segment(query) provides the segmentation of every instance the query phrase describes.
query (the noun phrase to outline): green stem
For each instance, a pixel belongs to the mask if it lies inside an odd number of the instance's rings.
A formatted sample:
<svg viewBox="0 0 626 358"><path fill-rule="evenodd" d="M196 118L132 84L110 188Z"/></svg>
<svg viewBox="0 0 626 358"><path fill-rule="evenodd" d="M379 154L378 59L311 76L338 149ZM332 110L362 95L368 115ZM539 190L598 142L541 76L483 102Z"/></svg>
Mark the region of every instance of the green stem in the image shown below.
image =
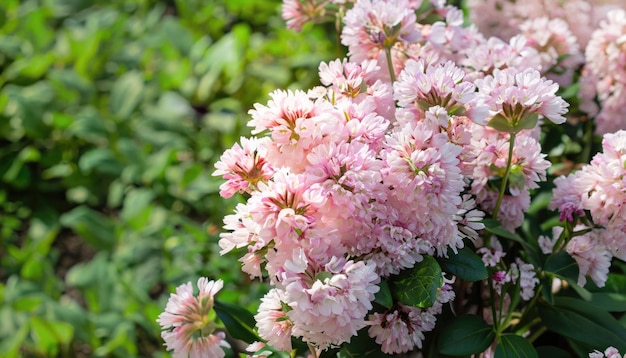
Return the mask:
<svg viewBox="0 0 626 358"><path fill-rule="evenodd" d="M497 314L495 304L496 304L496 300L495 291L493 287L493 279L491 273L488 278L488 284L490 292L492 317L494 329L497 332L499 332L499 318Z"/></svg>
<svg viewBox="0 0 626 358"><path fill-rule="evenodd" d="M385 50L388 67L388 68L390 75L391 82L393 83L396 81L394 68L393 67L393 62L391 52L391 48L387 47L386 46Z"/></svg>
<svg viewBox="0 0 626 358"><path fill-rule="evenodd" d="M511 170L513 153L514 146L515 140L515 132L510 133L508 157L507 164L504 176L500 187L499 194L494 211L493 210L492 218L496 220L501 206L506 189Z"/></svg>
<svg viewBox="0 0 626 358"><path fill-rule="evenodd" d="M542 326L531 336L528 339L529 342L532 343L537 339L544 333L547 331L547 327L543 326Z"/></svg>

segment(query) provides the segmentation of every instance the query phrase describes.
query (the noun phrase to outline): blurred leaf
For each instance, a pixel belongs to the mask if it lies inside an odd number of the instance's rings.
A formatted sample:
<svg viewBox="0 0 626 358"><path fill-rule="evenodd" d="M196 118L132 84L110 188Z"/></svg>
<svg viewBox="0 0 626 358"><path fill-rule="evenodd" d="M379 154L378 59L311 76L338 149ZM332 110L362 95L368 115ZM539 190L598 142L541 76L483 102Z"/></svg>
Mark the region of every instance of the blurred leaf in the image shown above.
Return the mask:
<svg viewBox="0 0 626 358"><path fill-rule="evenodd" d="M102 214L91 209L85 206L79 206L60 216L60 221L63 226L71 228L75 232L88 243L95 248L102 249L108 249L112 248L115 242L115 227L111 220Z"/></svg>
<svg viewBox="0 0 626 358"><path fill-rule="evenodd" d="M109 100L109 111L115 116L122 119L127 119L140 102L144 86L143 76L138 72L134 71L130 71L119 77L116 81L111 91L111 96Z"/></svg>
<svg viewBox="0 0 626 358"><path fill-rule="evenodd" d="M464 315L455 318L444 326L439 336L438 346L440 354L457 356L464 355L468 355L481 353L489 347L495 338L495 334L491 326L485 322L482 318L474 315Z"/></svg>
<svg viewBox="0 0 626 358"><path fill-rule="evenodd" d="M435 259L431 256L424 255L422 261L415 264L413 268L403 270L401 273L393 277L389 283L392 294L398 301L406 305L424 308L430 307L435 303L438 292L443 283L442 272L441 268Z"/></svg>
<svg viewBox="0 0 626 358"><path fill-rule="evenodd" d="M86 173L89 173L93 171L100 173L115 175L119 175L123 169L123 165L115 158L112 152L109 148L94 148L83 154L78 161L78 165L81 170Z"/></svg>

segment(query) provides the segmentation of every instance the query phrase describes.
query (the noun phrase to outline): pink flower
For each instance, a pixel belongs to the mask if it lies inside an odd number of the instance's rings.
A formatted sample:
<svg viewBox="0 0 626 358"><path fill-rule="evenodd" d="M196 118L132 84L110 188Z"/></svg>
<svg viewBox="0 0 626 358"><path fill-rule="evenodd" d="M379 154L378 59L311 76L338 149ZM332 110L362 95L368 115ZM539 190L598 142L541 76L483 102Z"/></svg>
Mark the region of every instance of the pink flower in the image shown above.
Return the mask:
<svg viewBox="0 0 626 358"><path fill-rule="evenodd" d="M595 350L594 352L590 353L589 354L589 358L621 358L626 357L626 353L623 357L615 347L610 346L603 352L602 352Z"/></svg>
<svg viewBox="0 0 626 358"><path fill-rule="evenodd" d="M266 340L271 346L284 351L292 351L291 341L293 322L288 318L287 314L284 310L286 306L287 300L283 291L273 288L261 300L259 307L258 312L255 316L260 337Z"/></svg>
<svg viewBox="0 0 626 358"><path fill-rule="evenodd" d="M352 336L356 335L357 331L365 326L365 316L371 308L374 295L379 289L377 284L380 280L372 265L367 265L363 261L355 262L333 257L327 263L320 265L308 259L304 253L294 253L293 258L285 263L284 272L280 278L281 286L285 286L286 304L291 308L286 314L293 323L293 336L302 337L303 341L310 343L322 350L349 341Z"/></svg>
<svg viewBox="0 0 626 358"><path fill-rule="evenodd" d="M538 284L540 280L536 277L536 273L532 264L525 263L520 259L516 257L516 262L511 264L510 271L511 280L515 281L519 280L520 288L520 294L523 300L529 301L534 295L534 289Z"/></svg>
<svg viewBox="0 0 626 358"><path fill-rule="evenodd" d="M483 247L479 248L476 252L481 255L481 258L486 267L495 267L506 254L503 250L502 246L498 240L493 236L490 241L491 247Z"/></svg>
<svg viewBox="0 0 626 358"><path fill-rule="evenodd" d="M215 165L216 169L212 175L216 176L220 175L227 181L220 185L220 195L224 198L228 198L232 196L237 192L242 193L249 193L256 188L257 183L268 180L272 177L274 170L271 165L267 163L267 148L269 145L269 138L250 138L240 137L241 146L236 143L232 148L225 151Z"/></svg>
<svg viewBox="0 0 626 358"><path fill-rule="evenodd" d="M520 25L520 29L523 35L528 39L527 44L537 50L541 59L541 72L549 78L553 78L562 86L570 84L575 69L585 61L576 38L570 31L568 23L560 18L550 19L546 17L527 19ZM556 66L566 71L566 74L558 75L549 72Z"/></svg>
<svg viewBox="0 0 626 358"><path fill-rule="evenodd" d="M450 115L466 115L479 124L485 124L485 119L488 114L488 107L484 105L479 94L475 92L476 88L474 84L464 80L465 72L452 62L428 65L421 61L409 60L394 85L394 96L400 107L417 108L425 112L431 107L438 106L445 108Z"/></svg>
<svg viewBox="0 0 626 358"><path fill-rule="evenodd" d="M435 327L436 321L436 315L441 314L443 304L450 302L455 298L454 292L450 285L451 281L444 279L444 284L439 291L439 294L435 303L432 307L425 309L403 305L399 303L387 312L370 314L368 324L369 326L368 333L370 337L375 338L376 343L380 344L383 352L387 354L391 354L404 353L412 350L416 347L421 348L426 332L432 331Z"/></svg>
<svg viewBox="0 0 626 358"><path fill-rule="evenodd" d="M367 0L362 0L355 3L353 8L347 11L343 20L345 24L341 36L341 43L348 47L350 59L355 62L360 62L370 59L377 59L384 69L387 62L383 50L390 49L397 43L411 43L420 40L420 34L417 28L415 11L409 5L408 0L392 1L384 0L379 1Z"/></svg>
<svg viewBox="0 0 626 358"><path fill-rule="evenodd" d="M325 6L330 2L327 0L283 0L282 9L282 18L287 21L287 27L296 31L300 31L305 23L310 22L316 22L322 20L326 12Z"/></svg>
<svg viewBox="0 0 626 358"><path fill-rule="evenodd" d="M586 276L590 277L598 287L603 287L608 277L609 270L612 256L603 243L602 236L602 230L595 230L585 234L573 237L567 245L566 250L576 261L579 267L579 273L578 284L584 286L586 282Z"/></svg>
<svg viewBox="0 0 626 358"><path fill-rule="evenodd" d="M534 114L540 115L549 119L556 124L561 124L566 120L563 116L567 111L569 104L555 94L559 86L550 80L543 79L537 70L529 68L521 71L511 69L503 70L494 70L493 75L488 75L483 79L479 79L475 82L481 92L487 96L486 101L493 112L501 115L514 127L518 125L527 117Z"/></svg>
<svg viewBox="0 0 626 358"><path fill-rule="evenodd" d="M222 280L210 281L203 277L196 282L199 290L198 297L194 296L191 281L176 288L176 294L171 294L164 312L159 315L157 321L162 327L162 337L168 350L173 350L174 357L198 357L203 356L218 357L224 357L225 353L221 347L230 347L223 332L215 332L215 324L211 320L209 315L213 308L214 296L223 286Z"/></svg>

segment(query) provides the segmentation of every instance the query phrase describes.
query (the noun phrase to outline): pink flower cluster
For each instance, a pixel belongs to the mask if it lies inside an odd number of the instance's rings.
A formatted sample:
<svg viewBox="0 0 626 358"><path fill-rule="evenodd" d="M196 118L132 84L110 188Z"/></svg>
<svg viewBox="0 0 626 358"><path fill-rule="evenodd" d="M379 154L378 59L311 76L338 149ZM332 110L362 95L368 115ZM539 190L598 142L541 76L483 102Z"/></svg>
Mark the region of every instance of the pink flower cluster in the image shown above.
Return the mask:
<svg viewBox="0 0 626 358"><path fill-rule="evenodd" d="M577 223L582 219L591 218L593 227L578 225L575 230L589 230L581 235L575 236L567 245L567 251L579 262L581 283L585 282L584 276L590 276L597 285L603 286L606 281L611 257L626 258L626 131L622 130L615 133L604 135L602 143L603 152L595 155L590 163L572 174L556 178L550 209L558 209L562 220ZM558 237L561 232L557 231L554 236ZM584 220L580 222L590 224Z"/></svg>
<svg viewBox="0 0 626 358"><path fill-rule="evenodd" d="M599 28L594 31L585 52L586 64L583 72L581 95L583 102L580 107L595 118L596 133L601 134L609 133L626 128L626 45L623 40L626 35L626 12L623 8L609 12L606 19L601 22Z"/></svg>
<svg viewBox="0 0 626 358"><path fill-rule="evenodd" d="M543 118L562 124L568 104L556 95L557 85L540 75L541 64L533 44L520 36L508 42L493 38L486 39L474 27L463 27L463 12L436 0L430 4L430 15L439 15L441 20L423 25L416 14L420 1L360 0L346 11L341 39L348 48L350 58L320 64L321 86L305 91L274 91L268 104L255 104L248 124L257 137L245 138L223 154L214 171L227 181L220 188L223 197L245 192L247 200L226 217L219 244L223 254L240 248L242 269L252 277L268 277L272 288L263 299L256 317L260 336L278 349L290 350L293 336L320 350L341 345L363 328L390 354L420 348L424 332L432 330L442 305L455 297L448 283L440 289L436 305L426 310L396 304L390 311L371 313L378 283L422 261L425 255L446 256L478 238L485 213L499 217L505 229L512 230L520 226L530 203L530 193L545 177L549 163L540 151L538 122ZM524 297L532 296L536 282L531 267L521 262L515 263L512 280L521 280ZM297 27L301 2L288 1L285 6L293 27Z"/></svg>
<svg viewBox="0 0 626 358"><path fill-rule="evenodd" d="M501 37L505 41L516 37L521 33L524 38L523 42L537 51L541 73L563 86L571 84L574 72L583 64L582 76L579 80L580 87L581 109L594 119L596 133L600 135L626 129L625 68L626 49L623 38L626 34L626 13L623 8L623 0L586 0L552 1L533 0L529 1L481 0L470 0L468 4L472 20L483 33Z"/></svg>

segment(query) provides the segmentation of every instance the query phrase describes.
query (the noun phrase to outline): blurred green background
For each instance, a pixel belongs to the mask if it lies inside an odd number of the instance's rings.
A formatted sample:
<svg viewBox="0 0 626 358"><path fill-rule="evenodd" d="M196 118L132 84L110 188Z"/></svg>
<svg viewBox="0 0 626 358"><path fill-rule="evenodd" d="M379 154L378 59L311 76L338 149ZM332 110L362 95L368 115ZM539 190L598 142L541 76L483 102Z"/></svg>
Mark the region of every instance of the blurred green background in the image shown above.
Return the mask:
<svg viewBox="0 0 626 358"><path fill-rule="evenodd" d="M1 0L0 7L0 357L167 357L156 321L174 287L202 276L226 281L219 298L254 310L266 288L243 275L234 256L220 257L217 244L223 216L231 212L238 199L221 200L217 191L222 179L211 176L215 160L242 135L248 135L247 112L255 102L266 103L270 92L279 88L309 88L318 83L318 62L343 56L323 27L306 27L301 35L286 29L280 14L281 1L147 0Z"/></svg>

